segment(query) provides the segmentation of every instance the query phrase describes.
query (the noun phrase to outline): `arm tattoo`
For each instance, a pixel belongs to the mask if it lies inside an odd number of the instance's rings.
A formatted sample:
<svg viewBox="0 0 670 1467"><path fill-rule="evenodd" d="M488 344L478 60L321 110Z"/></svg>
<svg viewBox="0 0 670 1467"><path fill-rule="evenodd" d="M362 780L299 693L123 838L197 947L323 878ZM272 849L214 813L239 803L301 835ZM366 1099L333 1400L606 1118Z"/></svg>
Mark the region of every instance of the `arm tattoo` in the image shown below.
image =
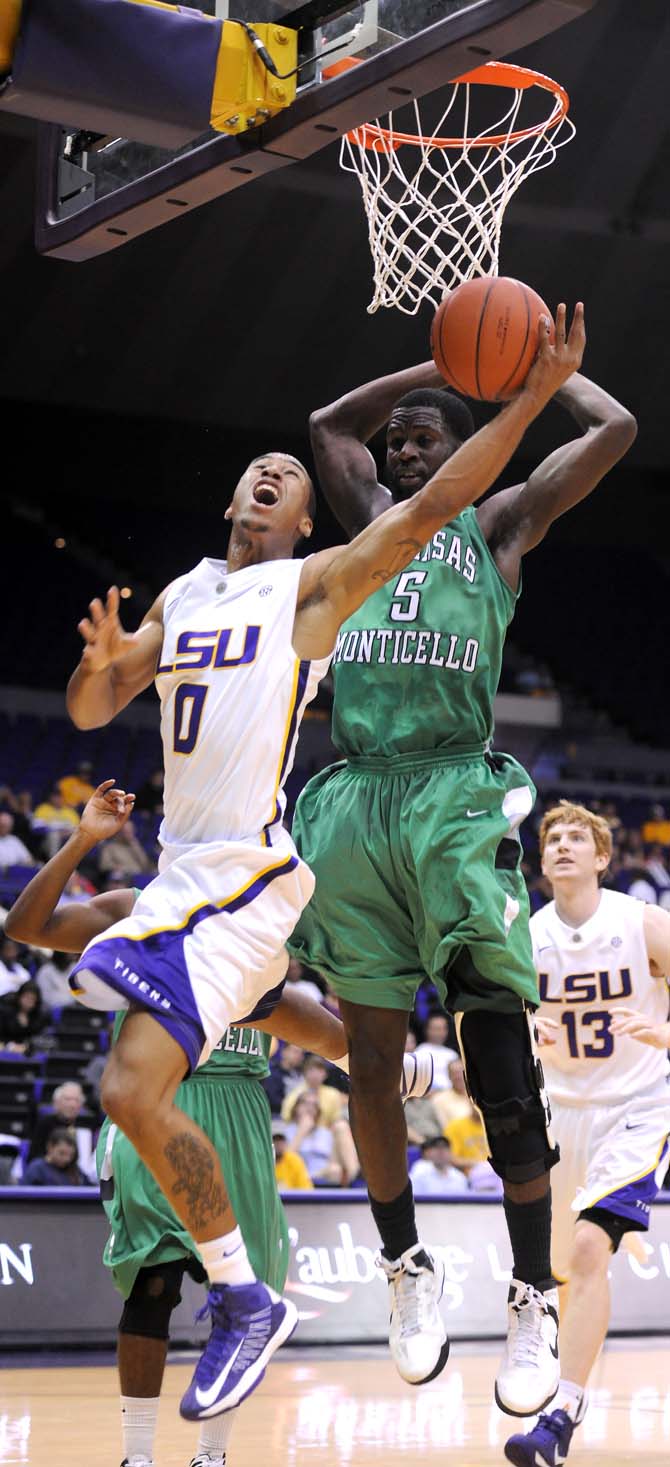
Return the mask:
<svg viewBox="0 0 670 1467"><path fill-rule="evenodd" d="M198 1231L210 1224L217 1215L227 1213L230 1209L226 1192L214 1175L214 1165L209 1149L197 1136L190 1132L180 1132L172 1137L164 1148L164 1155L176 1177L171 1188L172 1198L183 1197L187 1228L195 1238Z"/></svg>
<svg viewBox="0 0 670 1467"><path fill-rule="evenodd" d="M397 543L389 565L381 568L371 573L371 579L384 583L390 579L397 571L405 567L423 547L419 542L410 538ZM414 554L409 554L410 549Z"/></svg>

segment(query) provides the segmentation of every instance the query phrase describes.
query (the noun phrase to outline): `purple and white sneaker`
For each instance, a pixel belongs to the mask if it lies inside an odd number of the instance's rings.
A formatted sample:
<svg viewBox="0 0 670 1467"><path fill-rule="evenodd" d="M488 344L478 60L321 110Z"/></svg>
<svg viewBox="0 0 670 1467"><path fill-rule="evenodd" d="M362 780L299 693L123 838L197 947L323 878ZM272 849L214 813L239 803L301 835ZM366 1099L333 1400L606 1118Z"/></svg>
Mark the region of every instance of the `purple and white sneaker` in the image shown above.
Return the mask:
<svg viewBox="0 0 670 1467"><path fill-rule="evenodd" d="M236 1286L216 1284L209 1291L208 1300L212 1321L212 1330L191 1382L181 1402L179 1413L188 1420L203 1420L235 1408L259 1385L271 1356L292 1334L298 1322L298 1313L293 1303L282 1298L262 1282Z"/></svg>
<svg viewBox="0 0 670 1467"><path fill-rule="evenodd" d="M560 1409L550 1413L540 1415L536 1425L528 1434L516 1434L508 1440L505 1446L505 1457L516 1467L549 1467L562 1467L567 1458L575 1424L567 1414Z"/></svg>

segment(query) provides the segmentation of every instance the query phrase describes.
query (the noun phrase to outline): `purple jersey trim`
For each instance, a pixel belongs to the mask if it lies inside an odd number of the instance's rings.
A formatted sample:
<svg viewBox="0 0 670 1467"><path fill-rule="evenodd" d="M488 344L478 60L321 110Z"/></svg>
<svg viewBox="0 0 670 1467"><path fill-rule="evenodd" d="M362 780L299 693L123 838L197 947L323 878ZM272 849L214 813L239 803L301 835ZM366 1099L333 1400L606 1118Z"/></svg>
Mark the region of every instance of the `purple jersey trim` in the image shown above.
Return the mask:
<svg viewBox="0 0 670 1467"><path fill-rule="evenodd" d="M276 1008L282 996L286 980L284 979L278 985L264 994L252 1011L243 1019L235 1021L238 1025L251 1026L257 1021L269 1018Z"/></svg>
<svg viewBox="0 0 670 1467"><path fill-rule="evenodd" d="M635 1230L645 1230L649 1229L651 1205L656 1198L659 1190L656 1180L658 1168L662 1168L668 1157L669 1143L666 1141L659 1159L653 1168L643 1176L599 1199L594 1205L631 1221L634 1225Z"/></svg>
<svg viewBox="0 0 670 1467"><path fill-rule="evenodd" d="M92 971L125 997L151 1013L183 1048L191 1070L195 1069L205 1041L205 1034L193 992L184 953L184 940L201 921L224 912L233 913L250 904L275 879L293 870L299 864L296 856L290 858L260 875L245 890L218 904L206 903L189 916L180 927L159 930L143 938L132 939L121 936L100 940L83 953L71 976L80 971Z"/></svg>

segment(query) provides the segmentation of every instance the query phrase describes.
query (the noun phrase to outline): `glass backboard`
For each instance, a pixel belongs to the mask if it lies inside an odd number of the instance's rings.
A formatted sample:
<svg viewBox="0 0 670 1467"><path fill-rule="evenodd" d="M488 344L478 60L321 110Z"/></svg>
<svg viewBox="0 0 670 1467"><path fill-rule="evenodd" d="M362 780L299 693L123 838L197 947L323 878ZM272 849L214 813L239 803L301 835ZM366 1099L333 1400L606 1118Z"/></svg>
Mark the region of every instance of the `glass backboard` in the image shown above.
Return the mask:
<svg viewBox="0 0 670 1467"><path fill-rule="evenodd" d="M589 8L595 0L365 0L347 6L332 0L202 0L195 8L221 19L236 19L254 23L277 21L299 29L298 88L295 103L270 122L235 137L208 130L177 150L50 124L41 126L36 231L38 249L68 259L85 259L115 247L249 181L315 153L348 130L413 97L420 97L487 59L509 55ZM356 56L362 64L331 77L328 69L344 56Z"/></svg>

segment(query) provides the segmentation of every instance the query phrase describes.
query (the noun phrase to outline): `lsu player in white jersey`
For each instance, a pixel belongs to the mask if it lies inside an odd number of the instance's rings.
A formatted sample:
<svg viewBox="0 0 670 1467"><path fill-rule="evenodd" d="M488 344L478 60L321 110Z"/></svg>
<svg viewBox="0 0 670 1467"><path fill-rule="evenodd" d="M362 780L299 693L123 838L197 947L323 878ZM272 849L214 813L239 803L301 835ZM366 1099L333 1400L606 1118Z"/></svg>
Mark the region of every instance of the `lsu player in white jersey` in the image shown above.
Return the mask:
<svg viewBox="0 0 670 1467"><path fill-rule="evenodd" d="M339 626L373 591L403 569L440 528L494 482L532 421L579 364L584 342L579 311L568 334L565 307L558 307L553 345L546 318L539 326L537 358L520 392L488 425L462 445L416 495L388 509L349 544L293 562L294 546L313 529L313 488L305 469L289 455L271 452L252 462L239 481L226 516L233 522L226 561L207 558L161 593L136 633L125 633L118 617L118 590L91 604L91 615L79 624L85 650L68 686L68 710L78 728L104 726L155 678L159 694L166 780L159 874L140 896L131 914L89 943L74 973L77 997L98 1008L132 1006L102 1078L102 1107L129 1139L194 1241L209 1278L213 1331L180 1408L188 1419L206 1419L239 1404L257 1385L274 1350L293 1332L296 1310L255 1279L228 1199L219 1158L203 1131L174 1101L184 1075L204 1062L230 1023L245 1018L286 973L285 943L312 893L313 879L282 824L284 782L291 767L300 718L329 662Z"/></svg>
<svg viewBox="0 0 670 1467"><path fill-rule="evenodd" d="M561 1159L553 1174L552 1270L561 1284L561 1383L552 1408L528 1434L510 1438L505 1456L518 1467L559 1467L566 1459L574 1430L585 1414L587 1380L605 1339L609 1318L609 1263L625 1235L649 1228L650 1208L667 1170L670 1123L670 1040L668 980L670 973L670 913L599 885L611 858L612 838L607 822L581 805L563 801L544 815L540 831L541 869L552 885L554 899L531 918L530 926L541 994L540 1037L545 1040L542 1059Z"/></svg>

